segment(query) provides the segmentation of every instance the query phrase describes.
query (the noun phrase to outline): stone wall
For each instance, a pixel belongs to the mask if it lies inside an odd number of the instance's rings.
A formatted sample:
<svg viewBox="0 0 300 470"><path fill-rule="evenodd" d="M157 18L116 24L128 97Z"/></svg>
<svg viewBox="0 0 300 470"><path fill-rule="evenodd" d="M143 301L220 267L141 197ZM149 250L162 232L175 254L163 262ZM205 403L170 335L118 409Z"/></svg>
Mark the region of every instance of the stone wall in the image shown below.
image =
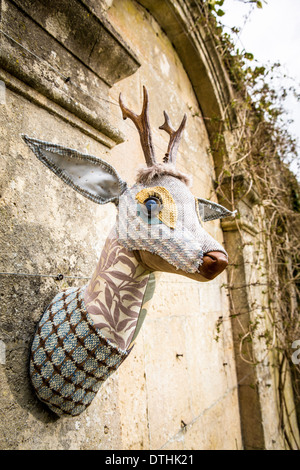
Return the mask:
<svg viewBox="0 0 300 470"><path fill-rule="evenodd" d="M137 170L144 162L137 132L132 123L122 120L117 98L121 90L127 105L138 113L142 103L142 85L147 87L150 99L150 118L157 158L162 160L169 139L158 128L163 122L163 110L167 111L175 127L180 123L183 113L187 112L188 122L178 155L178 168L193 175L192 192L197 196L217 201L213 186L216 162L209 150L212 128L208 129L202 110L214 113L222 100L214 93L215 105L210 111L208 100L200 110L196 78L189 73L192 63L183 66L183 59L157 20L141 3L130 0L70 2L72 15L64 8L65 2L49 2L34 0L23 2L2 0L1 28L0 79L5 85L5 99L0 103L1 148L1 273L2 287L1 291L0 336L5 353L0 354L1 389L0 394L0 448L8 449L243 449L239 390L244 377L238 374L228 296L224 286L228 280L226 272L210 282L201 284L180 276L163 274L157 287L152 305L132 353L120 368L104 385L87 411L75 418L56 418L36 399L28 378L28 356L35 327L43 310L56 293L69 286L85 284L93 272L102 247L116 216L114 205L98 206L72 190L43 166L22 142L21 133L102 157L115 167L123 179L132 185ZM205 227L219 242L224 243L223 232L219 221L207 222ZM235 239L231 227L225 227L225 244L230 256L234 256ZM282 442L260 439L256 446L281 447ZM275 436L276 426L268 418L262 431ZM92 43L88 31L97 39ZM56 280L59 273L64 275L63 280ZM106 62L105 68L99 58Z"/></svg>

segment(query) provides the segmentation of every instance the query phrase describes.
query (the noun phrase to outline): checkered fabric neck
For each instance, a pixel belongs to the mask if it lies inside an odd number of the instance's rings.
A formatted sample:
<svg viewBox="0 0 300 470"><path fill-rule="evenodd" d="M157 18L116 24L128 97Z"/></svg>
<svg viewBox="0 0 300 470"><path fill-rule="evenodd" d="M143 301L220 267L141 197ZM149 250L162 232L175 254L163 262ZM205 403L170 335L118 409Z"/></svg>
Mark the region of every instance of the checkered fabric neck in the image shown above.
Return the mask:
<svg viewBox="0 0 300 470"><path fill-rule="evenodd" d="M119 366L131 351L124 351L116 347L97 330L85 307L83 295L86 287L79 288L71 288L58 294L47 308L38 325L31 349L30 370L30 377L38 397L42 402L46 403L53 412L60 416L64 415L75 416L83 412L91 403L102 384Z"/></svg>

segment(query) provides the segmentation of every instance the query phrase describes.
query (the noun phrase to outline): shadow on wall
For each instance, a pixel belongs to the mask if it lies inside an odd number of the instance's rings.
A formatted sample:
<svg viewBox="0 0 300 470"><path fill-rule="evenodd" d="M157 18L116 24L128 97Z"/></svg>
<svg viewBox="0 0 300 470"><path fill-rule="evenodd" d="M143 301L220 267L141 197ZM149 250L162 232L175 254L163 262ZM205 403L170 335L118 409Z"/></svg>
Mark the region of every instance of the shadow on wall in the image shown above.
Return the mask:
<svg viewBox="0 0 300 470"><path fill-rule="evenodd" d="M63 288L78 285L78 280L68 280L68 285L62 286L61 282L51 278L36 276L28 276L2 275L1 304L0 322L1 326L0 337L5 347L4 369L9 387L16 401L21 407L43 423L49 423L57 421L58 417L45 405L37 398L29 377L29 360L31 345L37 325L43 312L57 293ZM32 253L36 250L43 251L42 257L47 255L48 264L54 265L54 261L48 258L53 251L51 234L42 227L32 224L17 224L11 232L6 230L7 248L4 258L4 266L14 264L11 260L16 259L16 248L18 251L16 266L26 266L26 261L31 260L32 272L39 273L41 268L32 261ZM1 230L5 230L5 223ZM26 238L27 245L23 244ZM14 406L10 403L10 409Z"/></svg>
<svg viewBox="0 0 300 470"><path fill-rule="evenodd" d="M44 290L44 284L49 283L40 277L32 278L24 278L17 276L5 276L3 283L3 289L4 293L2 300L5 306L4 311L9 312L6 318L1 321L1 330L5 332L4 340L6 345L5 370L8 384L16 402L25 410L31 413L39 420L45 423L55 421L56 417L48 412L47 407L42 404L37 398L29 378L29 361L31 344L34 334L37 322L32 319L32 312L40 308L41 313L50 301L52 296L55 295L55 287L49 289L46 295L41 292Z"/></svg>

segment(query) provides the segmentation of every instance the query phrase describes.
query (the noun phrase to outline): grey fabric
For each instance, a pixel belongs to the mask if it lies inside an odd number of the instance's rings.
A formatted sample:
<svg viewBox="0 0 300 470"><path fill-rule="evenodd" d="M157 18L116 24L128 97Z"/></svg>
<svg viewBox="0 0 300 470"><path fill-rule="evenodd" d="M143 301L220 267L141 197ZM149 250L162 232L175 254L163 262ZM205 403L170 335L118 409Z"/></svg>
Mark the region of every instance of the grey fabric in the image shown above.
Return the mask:
<svg viewBox="0 0 300 470"><path fill-rule="evenodd" d="M206 232L202 226L200 216L206 221L235 214L217 204L202 198L196 199L182 180L171 174L155 176L150 182L136 184L130 189L110 164L96 157L80 153L75 150L22 135L23 139L39 159L43 163L66 183L84 196L100 204L111 202L119 204L119 213L116 227L120 243L129 250L145 250L160 256L174 266L188 273L196 273L202 261L204 254L213 251L220 251L227 255L223 247ZM171 228L161 220L148 220L135 197L138 192L149 187L159 186L167 189L174 200L177 212L176 226Z"/></svg>
<svg viewBox="0 0 300 470"><path fill-rule="evenodd" d="M27 136L23 135L23 139L38 158L43 163L66 183L84 196L100 204L111 202L117 203L120 195L126 189L127 185L120 177L112 166L100 158L80 153L72 149L31 138Z"/></svg>
<svg viewBox="0 0 300 470"><path fill-rule="evenodd" d="M235 215L237 211L232 212L227 209L221 205L218 204L214 202L201 198L197 198L200 216L204 222L216 219Z"/></svg>
<svg viewBox="0 0 300 470"><path fill-rule="evenodd" d="M120 243L129 250L146 250L160 256L178 269L182 270L189 273L195 273L202 263L204 254L211 251L220 251L227 255L223 247L207 233L201 225L196 208L196 200L186 185L176 178L172 176L163 176L153 180L152 186L162 186L168 190L174 199L177 209L177 221L176 226L173 230L163 223L157 224L148 224L139 213L137 202L135 198L137 193L147 186L139 184L135 185L131 188L126 190L120 198L118 219L116 227Z"/></svg>

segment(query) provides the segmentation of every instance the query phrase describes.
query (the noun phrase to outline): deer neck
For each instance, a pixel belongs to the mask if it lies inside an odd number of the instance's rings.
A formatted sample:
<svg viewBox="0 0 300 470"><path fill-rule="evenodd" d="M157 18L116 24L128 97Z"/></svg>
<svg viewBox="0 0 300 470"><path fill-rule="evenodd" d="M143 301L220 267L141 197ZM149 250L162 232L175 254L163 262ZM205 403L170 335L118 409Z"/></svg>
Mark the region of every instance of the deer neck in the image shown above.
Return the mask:
<svg viewBox="0 0 300 470"><path fill-rule="evenodd" d="M157 273L153 273L146 269L138 262L133 253L120 245L113 231L106 241L94 274L85 291L84 297L87 310L95 325L108 340L116 346L123 350L127 350L131 345L136 337L146 316L149 301L153 295Z"/></svg>

